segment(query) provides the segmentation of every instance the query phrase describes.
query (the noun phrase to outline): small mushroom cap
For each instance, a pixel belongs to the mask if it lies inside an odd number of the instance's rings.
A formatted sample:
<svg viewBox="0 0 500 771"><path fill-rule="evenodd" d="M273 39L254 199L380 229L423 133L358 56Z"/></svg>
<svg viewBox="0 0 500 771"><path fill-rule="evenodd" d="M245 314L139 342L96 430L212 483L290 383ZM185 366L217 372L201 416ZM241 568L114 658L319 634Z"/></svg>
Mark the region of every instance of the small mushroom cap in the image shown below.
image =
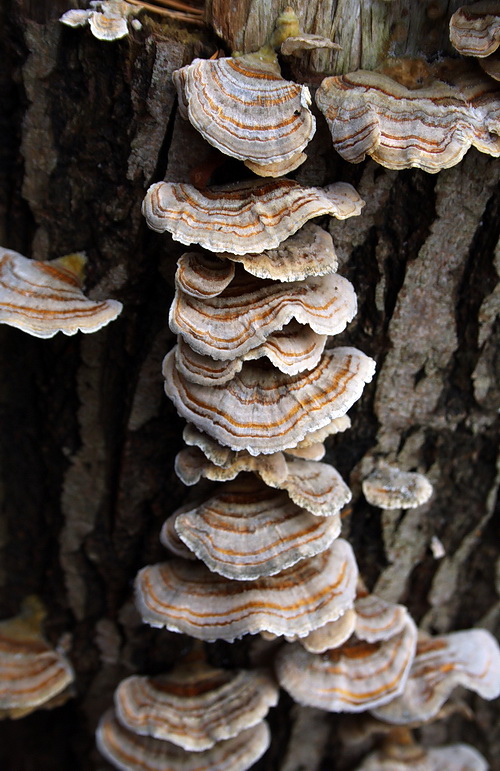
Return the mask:
<svg viewBox="0 0 500 771"><path fill-rule="evenodd" d="M307 159L307 155L303 152L299 152L286 160L263 165L259 163L248 160L245 161L245 166L258 175L264 177L273 177L273 178L286 175L296 170Z"/></svg>
<svg viewBox="0 0 500 771"><path fill-rule="evenodd" d="M294 503L305 508L311 513L319 517L332 516L341 510L351 499L351 492L335 468L327 464L298 459L285 460L283 453L253 456L244 451L233 453L233 462L222 466L212 463L198 448L184 449L177 455L175 463L176 473L184 484L192 485L199 481L202 476L213 481L227 481L235 479L240 472L252 471L259 475L266 485L286 491Z"/></svg>
<svg viewBox="0 0 500 771"><path fill-rule="evenodd" d="M182 77L173 74L173 79L178 91L182 90L181 101L186 105L189 120L208 142L225 154L253 164L253 170L258 172L259 166L267 166L297 158L315 133L315 119L309 108L311 99L308 87L284 80L274 66L251 55L247 56L203 60L198 58L182 69ZM278 169L276 176L282 174L282 170Z"/></svg>
<svg viewBox="0 0 500 771"><path fill-rule="evenodd" d="M270 335L281 330L294 319L300 324L307 325L319 335L335 335L342 332L355 315L357 310L356 294L351 282L335 273L318 277L309 277L301 281L285 283L258 279L239 269L233 282L217 295L201 299L177 290L170 310L169 323L172 331L181 335L192 349L203 355L224 360L243 356L266 342Z"/></svg>
<svg viewBox="0 0 500 771"><path fill-rule="evenodd" d="M273 575L288 568L305 558L313 556L326 549L340 533L340 518L338 514L325 518L314 517L305 509L296 505L284 492L274 491L252 476L246 476L222 486L219 491L204 503L185 511L173 513L174 526L180 538L207 566L210 570L231 579L248 581L264 576Z"/></svg>
<svg viewBox="0 0 500 771"><path fill-rule="evenodd" d="M364 203L352 186L345 183L336 183L325 188L302 187L299 183L285 178L268 182L245 183L226 187L205 189L201 191L189 184L158 182L150 187L143 202L142 210L149 227L158 232L170 232L174 239L186 244L196 243L211 251L238 254L259 253L269 249L275 249L286 239L298 231L310 219L327 213L341 220L359 214Z"/></svg>
<svg viewBox="0 0 500 771"><path fill-rule="evenodd" d="M407 608L402 605L389 602L373 594L358 598L355 603L356 617L355 631L358 638L371 642L375 642L388 639L403 630L409 617Z"/></svg>
<svg viewBox="0 0 500 771"><path fill-rule="evenodd" d="M298 703L334 712L357 712L366 710L389 701L402 692L414 657L418 629L408 615L404 629L387 640L374 643L369 643L352 638L350 642L319 655L309 653L299 644L292 644L279 651L276 661L276 672L280 684Z"/></svg>
<svg viewBox="0 0 500 771"><path fill-rule="evenodd" d="M242 732L236 737L217 743L211 748L202 752L188 752L174 744L151 737L138 735L130 731L120 724L114 714L113 710L109 710L101 719L96 734L97 747L103 756L113 765L122 771L247 771L264 753L270 744L270 732L264 720L257 725Z"/></svg>
<svg viewBox="0 0 500 771"><path fill-rule="evenodd" d="M278 703L278 688L269 675L262 670L249 671L216 669L203 662L191 662L177 667L169 674L152 677L132 676L121 682L115 693L115 706L118 719L122 725L137 734L150 736L171 742L187 750L198 752L212 748L217 742L231 738L262 721L269 709Z"/></svg>
<svg viewBox="0 0 500 771"><path fill-rule="evenodd" d="M450 39L453 45L464 56L486 57L496 51L500 43L500 6L497 0L483 0L460 8L453 14L450 20Z"/></svg>
<svg viewBox="0 0 500 771"><path fill-rule="evenodd" d="M123 2L104 2L101 4L103 12L94 12L90 14L89 23L92 33L97 39L105 41L112 41L123 38L128 35L128 26L126 16L120 15L123 11L127 13L126 9L127 3Z"/></svg>
<svg viewBox="0 0 500 771"><path fill-rule="evenodd" d="M338 264L331 235L326 231L313 223L307 223L298 232L286 239L275 249L256 254L235 255L228 252L218 255L229 260L240 262L248 273L263 279L276 279L282 281L299 281L311 276L317 276L336 272Z"/></svg>
<svg viewBox="0 0 500 771"><path fill-rule="evenodd" d="M139 572L136 581L136 603L145 623L190 635L195 638L210 641L221 639L231 642L244 635L268 631L277 635L305 635L314 629L342 615L353 603L358 572L352 548L344 539L337 539L329 549L311 558L304 560L274 576L264 577L251 581L234 581L210 572L205 565L177 559L166 563L146 567Z"/></svg>
<svg viewBox="0 0 500 771"><path fill-rule="evenodd" d="M330 622L315 630L305 637L300 640L301 645L310 653L325 653L326 651L340 646L348 640L354 632L356 620L356 613L353 607L346 611L341 617L334 621Z"/></svg>
<svg viewBox="0 0 500 771"><path fill-rule="evenodd" d="M437 78L426 87L411 89L385 74L361 70L341 76L325 78L317 92L316 100L328 123L335 148L344 159L356 163L361 162L367 154L380 164L392 169L418 167L430 173L434 173L457 164L471 146L496 157L500 155L500 126L499 87L484 76L474 74L450 76L454 81L453 86Z"/></svg>
<svg viewBox="0 0 500 771"><path fill-rule="evenodd" d="M374 711L377 718L395 724L406 724L412 722L429 720L437 714L455 687L460 685L474 691L484 698L493 699L500 695L500 650L497 642L489 632L483 629L471 629L438 637L423 639L418 642L415 659L404 692L390 703Z"/></svg>
<svg viewBox="0 0 500 771"><path fill-rule="evenodd" d="M275 453L297 445L307 434L325 426L335 418L344 415L361 395L365 384L373 378L376 362L355 348L337 348L324 352L321 361L314 370L294 376L285 375L274 369L266 369L247 361L241 371L228 383L221 386L202 386L190 382L182 377L175 366L175 348L164 360L165 391L174 403L180 415L220 442L236 450L247 450L251 455Z"/></svg>
<svg viewBox="0 0 500 771"><path fill-rule="evenodd" d="M437 748L424 748L417 745L403 745L387 742L381 749L368 755L362 763L357 767L355 771L487 771L488 765L483 756L472 747L464 744L455 744Z"/></svg>
<svg viewBox="0 0 500 771"><path fill-rule="evenodd" d="M300 34L286 38L281 45L281 53L286 56L290 55L295 56L300 56L303 51L311 51L319 49L324 49L341 50L341 46L327 38L318 35L305 33Z"/></svg>
<svg viewBox="0 0 500 771"><path fill-rule="evenodd" d="M50 261L38 261L29 259L16 252L0 247L0 323L5 323L39 338L50 338L60 331L67 335L72 335L79 331L89 333L97 331L118 316L122 309L122 304L114 300L95 302L86 298L81 289L86 258L81 252Z"/></svg>
<svg viewBox="0 0 500 771"><path fill-rule="evenodd" d="M49 707L52 700L63 692L74 681L74 674L71 666L65 656L49 645L42 636L41 627L44 613L39 602L33 597L24 603L23 611L20 615L0 622L0 716L14 718L22 717L39 707Z"/></svg>
<svg viewBox="0 0 500 771"><path fill-rule="evenodd" d="M372 505L384 509L408 509L417 507L428 501L433 492L433 487L426 477L422 474L414 472L404 472L397 468L383 464L362 481L362 487L365 498Z"/></svg>
<svg viewBox="0 0 500 771"><path fill-rule="evenodd" d="M319 335L307 326L303 326L293 319L280 330L270 334L262 344L230 360L215 359L210 355L198 353L179 335L176 353L176 365L180 373L190 381L202 385L221 385L233 379L236 374L241 371L244 361L256 360L265 357L284 374L293 375L312 369L319 363L325 347L328 335Z"/></svg>
<svg viewBox="0 0 500 771"><path fill-rule="evenodd" d="M90 10L69 10L60 17L59 21L63 23L68 26L74 27L83 26L87 24L90 16L93 12Z"/></svg>
<svg viewBox="0 0 500 771"><path fill-rule="evenodd" d="M304 449L323 441L329 437L338 433L342 433L351 427L351 421L348 415L343 415L330 421L322 427L310 433L299 443L297 445L296 449Z"/></svg>
<svg viewBox="0 0 500 771"><path fill-rule="evenodd" d="M325 445L322 443L316 443L302 447L300 442L296 448L290 448L286 450L286 454L299 459L311 461L320 461L325 457L326 451Z"/></svg>
<svg viewBox="0 0 500 771"><path fill-rule="evenodd" d="M175 278L176 284L185 294L202 299L217 296L230 284L234 277L235 267L233 263L220 259L214 255L206 255L202 253L191 252L182 254L177 263L177 269Z"/></svg>

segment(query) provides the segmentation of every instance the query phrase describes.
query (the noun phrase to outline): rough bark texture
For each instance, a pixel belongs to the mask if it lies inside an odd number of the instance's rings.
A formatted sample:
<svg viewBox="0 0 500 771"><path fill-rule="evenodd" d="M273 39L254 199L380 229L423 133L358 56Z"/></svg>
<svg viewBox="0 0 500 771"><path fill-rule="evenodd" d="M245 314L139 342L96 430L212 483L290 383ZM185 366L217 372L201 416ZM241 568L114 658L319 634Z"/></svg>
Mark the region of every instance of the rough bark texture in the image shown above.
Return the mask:
<svg viewBox="0 0 500 771"><path fill-rule="evenodd" d="M0 8L0 24L7 33L0 86L6 108L2 112L0 243L40 260L83 249L89 256L88 286L93 299L112 295L125 303L122 317L96 335L37 340L7 326L0 329L3 366L0 376L1 445L0 614L13 616L24 596L37 593L48 607L47 634L53 642L70 632L70 655L77 673L76 697L61 708L0 725L0 766L5 771L110 769L94 749L93 731L119 680L132 672L155 672L171 666L190 639L142 626L131 601L131 583L139 567L165 557L157 538L164 517L191 495L173 475L173 457L181 445L182 422L162 392L161 361L174 340L166 325L175 265L183 247L147 230L139 210L146 186L159 179L185 180L212 152L178 116L169 74L196 55L211 55L218 44L208 29L184 28L145 16L143 29L116 43L100 43L86 30L67 29L56 21L67 2L12 2ZM351 167L333 153L325 124L318 116L319 129L297 179L319 185L339 179L353 182L368 203L361 217L344 223L321 223L332 230L343 273L356 285L360 313L339 342L354 344L378 360L378 376L352 411L353 429L331 443L329 457L353 487L354 505L343 521L367 583L388 598L403 600L422 627L435 632L478 625L498 631L499 615L495 506L498 486L498 295L500 208L499 161L471 151L459 166L434 176L418 171L390 172L371 162ZM436 54L446 48L447 20L459 2L367 2L314 0L298 8L306 31L333 34L344 50L327 61L318 56L298 61L295 74L318 83L318 71L373 67L385 53ZM352 768L360 749L343 753L338 744L339 717L297 707L284 695L270 719L274 740L257 771L321 771ZM414 511L382 514L360 496L360 481L379 457L428 474L437 489L430 503ZM212 0L210 14L227 47L249 48L264 41L283 2ZM470 740L499 768L500 740L494 706L473 698L474 717L456 715L423 731L429 741ZM268 648L254 638L210 647L213 661L233 665L266 657ZM229 160L218 173L220 180L241 178L245 167ZM436 561L429 546L434 534L442 542L447 556Z"/></svg>

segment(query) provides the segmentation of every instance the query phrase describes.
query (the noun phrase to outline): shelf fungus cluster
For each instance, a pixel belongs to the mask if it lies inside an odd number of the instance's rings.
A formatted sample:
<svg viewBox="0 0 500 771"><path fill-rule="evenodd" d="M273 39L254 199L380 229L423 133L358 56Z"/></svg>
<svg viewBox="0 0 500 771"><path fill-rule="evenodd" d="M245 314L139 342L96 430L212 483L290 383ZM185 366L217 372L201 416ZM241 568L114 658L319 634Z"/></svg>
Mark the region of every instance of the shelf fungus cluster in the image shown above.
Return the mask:
<svg viewBox="0 0 500 771"><path fill-rule="evenodd" d="M60 17L60 21L67 26L74 27L89 25L93 36L102 41L114 41L127 36L129 32L128 23L129 18L136 16L142 8L123 0L91 0L89 9L75 10L69 10ZM133 19L132 24L141 26L137 19Z"/></svg>
<svg viewBox="0 0 500 771"><path fill-rule="evenodd" d="M102 717L97 732L97 744L102 754L114 765L124 771L236 771L244 771L255 763L267 749L270 739L269 727L264 719L269 709L278 702L278 688L270 676L263 670L225 670L212 667L196 653L179 664L168 674L149 677L133 676L121 682L115 692L115 707Z"/></svg>
<svg viewBox="0 0 500 771"><path fill-rule="evenodd" d="M51 338L59 331L71 336L79 331L86 333L96 332L117 317L122 309L122 304L115 300L93 301L84 296L82 289L86 257L80 252L49 261L38 261L29 259L16 252L0 247L0 323L5 323L39 338Z"/></svg>
<svg viewBox="0 0 500 771"><path fill-rule="evenodd" d="M48 709L61 705L72 696L70 687L75 677L72 668L64 653L50 645L43 636L42 627L45 612L37 598L31 597L24 602L22 612L17 616L0 622L0 718L18 719L40 708Z"/></svg>

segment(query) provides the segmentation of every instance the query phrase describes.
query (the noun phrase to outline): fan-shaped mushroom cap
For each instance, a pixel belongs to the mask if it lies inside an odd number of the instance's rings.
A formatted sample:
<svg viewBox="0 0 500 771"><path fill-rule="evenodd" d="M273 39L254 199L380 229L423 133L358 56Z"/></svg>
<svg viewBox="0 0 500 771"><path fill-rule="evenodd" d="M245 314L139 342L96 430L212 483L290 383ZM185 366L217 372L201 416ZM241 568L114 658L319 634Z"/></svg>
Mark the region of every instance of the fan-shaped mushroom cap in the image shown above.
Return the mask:
<svg viewBox="0 0 500 771"><path fill-rule="evenodd" d="M422 474L414 472L405 472L395 467L383 464L362 481L362 487L365 498L371 505L386 509L408 509L417 507L428 501L433 492L433 487L426 477Z"/></svg>
<svg viewBox="0 0 500 771"><path fill-rule="evenodd" d="M326 451L325 445L322 443L315 443L310 445L302 446L300 442L296 448L289 448L285 451L287 455L290 455L299 459L311 461L320 461L325 457Z"/></svg>
<svg viewBox="0 0 500 771"><path fill-rule="evenodd" d="M275 453L296 445L309 433L330 423L332 419L344 415L361 395L365 384L372 379L376 362L355 348L338 348L325 351L319 364L314 370L294 376L288 376L273 369L264 369L253 363L245 363L241 371L228 383L221 386L202 386L190 382L181 376L175 366L175 349L168 354L164 361L165 390L181 415L220 442L236 450L246 449L251 455Z"/></svg>
<svg viewBox="0 0 500 771"><path fill-rule="evenodd" d="M358 637L369 642L375 642L388 639L403 630L409 617L407 608L402 605L389 602L373 594L357 598L355 605L356 617L355 632Z"/></svg>
<svg viewBox="0 0 500 771"><path fill-rule="evenodd" d="M121 682L115 693L115 708L119 722L134 733L169 741L187 750L198 752L211 748L219 741L229 739L262 721L269 709L278 703L278 688L269 675L262 670L249 671L216 669L203 662L190 662L177 668L167 674L153 677L132 676Z"/></svg>
<svg viewBox="0 0 500 771"><path fill-rule="evenodd" d="M357 767L355 771L487 771L488 765L482 755L469 745L461 744L455 744L437 748L424 748L418 745L404 745L387 742L381 749L368 755L362 763Z"/></svg>
<svg viewBox="0 0 500 771"><path fill-rule="evenodd" d="M185 294L200 298L207 298L217 296L229 285L234 278L235 268L234 264L226 260L220 259L216 256L193 252L183 253L177 263L176 284Z"/></svg>
<svg viewBox="0 0 500 771"><path fill-rule="evenodd" d="M97 747L103 756L113 765L122 771L244 771L249 768L262 756L269 746L270 736L267 724L263 721L253 727L241 732L238 736L218 743L208 750L196 753L188 752L175 744L148 736L140 736L123 727L114 716L113 710L109 710L101 719L96 734Z"/></svg>
<svg viewBox="0 0 500 771"><path fill-rule="evenodd" d="M122 304L114 299L96 303L86 298L81 289L86 258L83 254L73 254L47 262L29 259L16 252L0 247L0 322L16 327L34 336L42 338L50 338L60 331L67 335L72 335L79 331L90 333L98 330L116 318L122 310Z"/></svg>
<svg viewBox="0 0 500 771"><path fill-rule="evenodd" d="M173 514L174 526L180 538L207 566L210 570L232 579L246 581L275 574L288 568L305 558L313 556L326 549L340 533L340 518L338 514L325 518L314 517L305 509L292 502L286 493L272 490L254 477L248 476L226 484L214 495L202 504Z"/></svg>
<svg viewBox="0 0 500 771"><path fill-rule="evenodd" d="M176 560L147 567L140 571L136 580L136 603L145 623L190 635L196 638L208 641L222 639L230 642L244 635L267 631L279 635L306 635L315 628L339 617L353 604L358 571L352 548L344 539L337 539L328 550L298 563L279 574L250 581L234 581L210 572L203 563Z"/></svg>
<svg viewBox="0 0 500 771"><path fill-rule="evenodd" d="M127 16L136 10L131 5L121 0L108 0L108 2L103 2L99 3L102 12L95 11L90 14L89 23L92 33L97 39L111 41L125 37L128 33Z"/></svg>
<svg viewBox="0 0 500 771"><path fill-rule="evenodd" d="M308 433L300 443L298 443L296 449L304 449L324 441L330 436L338 433L342 433L351 427L351 421L348 415L345 414L330 421L322 427L315 430L315 431Z"/></svg>
<svg viewBox="0 0 500 771"><path fill-rule="evenodd" d="M316 100L328 123L335 148L344 159L356 163L361 162L367 155L388 168L399 169L415 166L432 174L457 164L471 146L496 157L500 155L500 88L482 75L456 76L454 86L437 79L429 86L411 89L382 73L359 70L342 76L325 78L317 92Z"/></svg>
<svg viewBox="0 0 500 771"><path fill-rule="evenodd" d="M348 643L319 655L308 653L302 645L295 643L280 650L276 660L276 669L279 682L298 703L334 712L356 712L366 710L389 701L402 692L414 657L418 629L408 615L404 628L390 639L373 643L353 639Z"/></svg>
<svg viewBox="0 0 500 771"><path fill-rule="evenodd" d="M85 10L69 10L62 15L59 20L61 22L68 26L74 27L83 26L87 24L90 16L93 12L87 9Z"/></svg>
<svg viewBox="0 0 500 771"><path fill-rule="evenodd" d="M203 60L196 59L180 71L173 72L173 80L187 110L189 120L208 142L227 155L250 162L254 171L260 173L258 169L289 161L300 156L315 132L315 119L309 108L311 101L310 93L308 88L281 78L277 61L267 62L252 54L245 56ZM276 176L284 172L278 168Z"/></svg>
<svg viewBox="0 0 500 771"><path fill-rule="evenodd" d="M263 279L276 279L282 281L299 281L311 276L317 276L336 272L338 264L331 235L326 231L313 223L308 223L296 233L283 241L276 249L268 250L258 254L235 255L228 252L221 253L218 257L240 262L248 273Z"/></svg>
<svg viewBox="0 0 500 771"><path fill-rule="evenodd" d="M500 44L500 6L497 0L483 0L460 8L453 14L450 20L450 39L454 47L462 54L468 56L485 57L496 51Z"/></svg>
<svg viewBox="0 0 500 771"><path fill-rule="evenodd" d="M497 642L489 632L483 629L471 629L437 637L419 640L415 658L404 692L390 703L373 712L379 719L396 724L405 724L417 721L427 721L436 715L455 687L460 685L474 691L484 698L492 699L500 695L500 651Z"/></svg>
<svg viewBox="0 0 500 771"><path fill-rule="evenodd" d="M346 611L341 617L334 621L330 622L315 630L299 641L309 653L324 653L328 650L338 647L347 641L351 636L354 631L356 622L356 613L353 607Z"/></svg>
<svg viewBox="0 0 500 771"><path fill-rule="evenodd" d="M281 45L281 53L286 56L287 55L300 56L303 51L309 51L328 48L326 49L340 50L342 46L324 37L319 35L304 33L303 33L286 38Z"/></svg>
<svg viewBox="0 0 500 771"><path fill-rule="evenodd" d="M245 165L256 174L263 177L273 177L273 178L285 175L295 170L307 159L307 154L300 152L283 161L263 165L249 160L245 161Z"/></svg>
<svg viewBox="0 0 500 771"><path fill-rule="evenodd" d="M22 614L0 622L0 717L20 718L39 707L49 707L51 701L65 690L74 679L74 674L71 666L63 654L49 645L42 636L41 628L44 612L38 600L31 598L24 603Z"/></svg>
<svg viewBox="0 0 500 771"><path fill-rule="evenodd" d="M313 369L319 362L327 341L327 335L319 335L307 326L304 326L293 320L282 329L270 334L262 344L230 360L215 359L210 355L198 353L179 335L176 351L176 366L180 373L190 381L202 385L221 385L232 379L241 370L244 361L254 360L265 357L282 372L289 375L294 375L306 370Z"/></svg>
<svg viewBox="0 0 500 771"><path fill-rule="evenodd" d="M242 356L265 343L269 335L283 329L293 319L309 327L320 335L334 335L340 333L353 318L357 310L356 294L352 285L348 280L336 274L307 278L302 281L284 283L254 278L240 269L232 283L218 295L201 299L177 290L170 310L169 323L173 332L180 334L193 350L216 359L232 359Z"/></svg>
<svg viewBox="0 0 500 771"><path fill-rule="evenodd" d="M351 500L351 492L336 469L327 464L298 459L285 460L283 453L253 456L244 451L233 453L233 462L222 466L211 462L197 447L180 451L176 458L175 465L176 473L184 484L191 485L197 483L202 476L213 481L228 481L233 479L241 472L252 471L259 475L264 482L271 487L286 490L294 503L303 507L316 516L330 516L336 513Z"/></svg>
<svg viewBox="0 0 500 771"><path fill-rule="evenodd" d="M341 220L359 214L364 203L352 186L345 183L336 183L325 188L304 187L292 180L281 179L268 182L245 183L226 187L198 190L189 184L158 182L150 187L143 202L142 210L149 227L158 232L170 232L174 239L184 244L196 243L211 251L238 254L259 253L269 249L275 249L286 239L297 231L310 219L327 213Z"/></svg>

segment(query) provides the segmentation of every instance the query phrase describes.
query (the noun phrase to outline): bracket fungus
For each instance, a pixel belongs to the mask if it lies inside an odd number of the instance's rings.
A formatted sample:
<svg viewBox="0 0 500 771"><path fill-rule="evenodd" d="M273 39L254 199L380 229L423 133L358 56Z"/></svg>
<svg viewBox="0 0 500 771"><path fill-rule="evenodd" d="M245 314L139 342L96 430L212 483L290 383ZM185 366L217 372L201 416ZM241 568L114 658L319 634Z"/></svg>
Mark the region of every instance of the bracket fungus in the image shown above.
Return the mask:
<svg viewBox="0 0 500 771"><path fill-rule="evenodd" d="M178 559L144 568L139 573L136 580L136 604L145 622L155 627L165 627L171 631L184 633L205 641L225 640L231 642L246 634L254 634L265 631L278 635L293 635L304 636L314 629L342 615L354 602L358 570L352 549L347 542L339 538L328 549L277 574L249 581L234 581L212 573L201 563Z"/></svg>
<svg viewBox="0 0 500 771"><path fill-rule="evenodd" d="M381 748L369 754L354 771L487 771L488 765L482 755L469 745L457 744L434 748L425 748L418 744L410 737L394 737L390 735L382 744Z"/></svg>
<svg viewBox="0 0 500 771"><path fill-rule="evenodd" d="M249 182L230 186L197 190L194 186L183 183L157 182L149 188L143 201L142 210L149 227L157 232L170 232L173 238L187 245L196 243L213 252L229 252L239 255L262 252L268 249L275 249L287 238L295 233L310 219L326 214L342 219L358 215L364 203L352 186L346 183L335 183L325 188L305 187L289 179L280 179L270 182Z"/></svg>
<svg viewBox="0 0 500 771"><path fill-rule="evenodd" d="M307 158L302 152L315 133L315 119L309 108L311 99L308 87L285 80L281 75L276 56L270 49L267 57L257 54L203 60L195 58L192 63L173 73L173 80L185 113L191 123L209 143L225 154L243 161L256 173L265 176L279 176L292 170Z"/></svg>
<svg viewBox="0 0 500 771"><path fill-rule="evenodd" d="M378 719L396 724L404 724L429 720L435 717L456 686L462 686L477 693L485 699L492 699L500 696L500 650L497 642L489 632L483 629L471 629L436 637L419 639L414 662L404 691L398 698L374 711Z"/></svg>
<svg viewBox="0 0 500 771"><path fill-rule="evenodd" d="M496 0L482 0L460 8L453 14L450 20L450 40L458 52L465 56L486 57L495 52L500 44L500 3Z"/></svg>
<svg viewBox="0 0 500 771"><path fill-rule="evenodd" d="M331 132L334 146L343 158L358 164L368 155L387 168L396 169L415 167L434 173L457 164L472 146L495 157L500 156L500 87L478 71L473 73L463 69L460 62L455 73L452 68L440 77L439 70L430 82L419 88L410 88L387 74L361 70L344 75L326 78L317 91L316 102L325 116Z"/></svg>
<svg viewBox="0 0 500 771"><path fill-rule="evenodd" d="M340 534L340 517L337 513L329 517L316 517L292 501L286 493L270 489L254 477L244 477L225 485L204 503L171 515L177 535L212 571L231 579L246 581L278 573L294 565L305 558L311 557L326 549Z"/></svg>
<svg viewBox="0 0 500 771"><path fill-rule="evenodd" d="M122 310L122 304L114 299L98 302L87 299L81 289L83 281L86 258L82 253L71 254L51 261L38 261L29 259L16 252L0 247L0 322L18 328L27 333L40 338L50 338L60 331L67 335L72 335L80 331L87 333L95 332L116 318Z"/></svg>
<svg viewBox="0 0 500 771"><path fill-rule="evenodd" d="M91 0L89 10L69 10L59 19L63 24L73 27L83 26L89 24L93 36L100 40L107 41L113 41L125 37L129 32L127 23L129 16L137 15L142 7L132 5L124 0Z"/></svg>
<svg viewBox="0 0 500 771"><path fill-rule="evenodd" d="M121 724L136 734L147 735L178 745L185 750L197 753L211 748L218 742L232 738L261 722L270 708L276 705L278 700L278 686L264 670L226 670L215 668L202 661L190 661L182 663L169 673L152 677L133 676L121 681L115 693L115 711Z"/></svg>
<svg viewBox="0 0 500 771"><path fill-rule="evenodd" d="M422 474L415 472L405 472L396 467L383 463L362 481L362 487L363 493L366 499L371 505L384 509L406 509L415 508L427 502L433 494L433 487L427 478Z"/></svg>
<svg viewBox="0 0 500 771"><path fill-rule="evenodd" d="M31 597L25 601L20 615L0 622L0 717L21 718L39 708L50 708L64 703L70 695L68 687L74 680L74 674L70 663L62 652L52 647L43 637L41 628L45 612L37 598Z"/></svg>
<svg viewBox="0 0 500 771"><path fill-rule="evenodd" d="M267 724L263 721L253 727L241 732L238 736L216 743L212 748L199 752L189 752L174 744L148 736L141 736L125 728L116 718L111 709L101 719L96 734L96 740L99 751L110 763L122 771L246 771L262 756L269 746L270 736Z"/></svg>
<svg viewBox="0 0 500 771"><path fill-rule="evenodd" d="M295 643L280 650L275 661L277 675L279 683L298 703L334 712L360 712L391 701L403 691L414 656L417 638L417 629L411 617L406 612L404 626L396 633L387 638L379 637L376 641L368 642L359 637L360 632L341 646L327 650L319 655L308 652L301 644Z"/></svg>
<svg viewBox="0 0 500 771"><path fill-rule="evenodd" d="M176 286L186 294L199 298L208 298L217 296L230 284L234 277L235 267L230 261L223 260L212 254L208 255L195 252L189 252L182 255L177 262L177 268L175 278Z"/></svg>
<svg viewBox="0 0 500 771"><path fill-rule="evenodd" d="M293 376L285 375L274 369L263 368L251 362L245 363L241 371L229 382L221 386L202 386L190 382L181 375L175 365L175 349L165 356L164 364L165 390L181 415L221 443L235 450L246 450L252 455L274 453L297 445L307 434L325 426L334 419L345 414L361 395L365 384L371 381L375 370L375 362L356 348L339 347L324 352L319 364L311 371Z"/></svg>

